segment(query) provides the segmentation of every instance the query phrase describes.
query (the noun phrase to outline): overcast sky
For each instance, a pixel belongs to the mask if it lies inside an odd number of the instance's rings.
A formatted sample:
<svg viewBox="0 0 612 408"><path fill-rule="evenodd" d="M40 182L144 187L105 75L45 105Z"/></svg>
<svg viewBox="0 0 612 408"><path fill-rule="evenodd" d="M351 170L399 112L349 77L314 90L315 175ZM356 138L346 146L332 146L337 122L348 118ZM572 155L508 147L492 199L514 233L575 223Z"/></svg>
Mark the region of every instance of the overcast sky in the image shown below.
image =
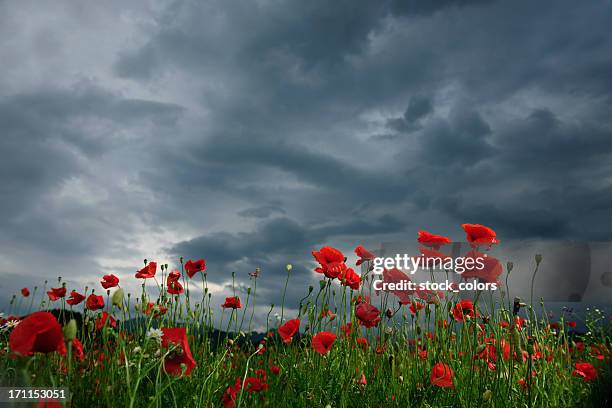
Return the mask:
<svg viewBox="0 0 612 408"><path fill-rule="evenodd" d="M612 3L608 0L580 1L274 1L16 1L0 1L0 306L13 291L61 276L69 280L69 286L96 285L101 275L115 272L128 287L144 258L176 265L178 257L206 259L219 304L232 270L247 285L247 273L261 266L260 303L280 302L285 263L294 263L291 298L304 294L315 277L310 250L329 243L349 252L358 243L377 246L383 241L414 239L421 228L462 240L461 222L483 223L496 229L501 240L531 238L605 241L612 239Z"/></svg>

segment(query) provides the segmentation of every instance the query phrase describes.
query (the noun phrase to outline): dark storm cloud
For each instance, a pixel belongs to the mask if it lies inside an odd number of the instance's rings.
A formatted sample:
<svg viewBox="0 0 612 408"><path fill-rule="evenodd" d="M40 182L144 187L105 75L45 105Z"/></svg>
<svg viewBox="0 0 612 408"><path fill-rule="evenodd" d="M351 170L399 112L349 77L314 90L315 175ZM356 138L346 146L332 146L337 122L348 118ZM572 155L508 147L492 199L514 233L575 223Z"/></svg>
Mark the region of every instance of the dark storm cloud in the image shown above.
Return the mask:
<svg viewBox="0 0 612 408"><path fill-rule="evenodd" d="M612 239L610 229L600 220L612 217L612 41L609 35L612 10L599 3L462 0L370 2L172 2L154 6L142 3L128 9L101 6L76 33L42 17L26 28L12 27L11 44L0 45L1 72L0 115L1 132L0 193L2 244L15 253L0 253L2 273L14 273L21 259L36 258L38 267L52 261L86 268L88 257L94 270L130 271L130 261L156 257L207 258L213 282L225 286L234 270L242 282L256 266L263 270L260 294L266 302L279 302L285 263L294 263L293 277L302 289L315 280L309 251L325 244L339 245L348 254L356 244L399 237L412 239L419 227L458 237L461 222L481 222L497 228L500 238ZM57 40L51 53L27 35L30 31ZM10 21L12 8L2 4L2 19ZM102 21L130 22L110 30ZM105 266L109 259L123 260L119 266ZM291 288L293 300L304 292Z"/></svg>

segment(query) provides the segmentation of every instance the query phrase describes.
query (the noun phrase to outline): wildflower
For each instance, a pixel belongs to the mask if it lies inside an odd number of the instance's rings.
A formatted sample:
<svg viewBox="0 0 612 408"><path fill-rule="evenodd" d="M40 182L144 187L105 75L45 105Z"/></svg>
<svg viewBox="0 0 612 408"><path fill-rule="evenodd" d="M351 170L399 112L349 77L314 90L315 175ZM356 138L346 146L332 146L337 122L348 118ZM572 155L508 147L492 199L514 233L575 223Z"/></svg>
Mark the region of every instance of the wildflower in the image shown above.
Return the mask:
<svg viewBox="0 0 612 408"><path fill-rule="evenodd" d="M226 308L238 309L242 308L239 297L235 296L231 297L226 297L225 302L221 307Z"/></svg>
<svg viewBox="0 0 612 408"><path fill-rule="evenodd" d="M319 262L320 266L315 268L315 272L322 273L327 277L331 279L337 278L341 273L345 272L347 268L344 255L338 250L330 246L326 246L317 251L312 252L313 257Z"/></svg>
<svg viewBox="0 0 612 408"><path fill-rule="evenodd" d="M160 329L151 328L147 331L146 336L147 338L155 341L159 343L160 345L162 342L162 338L164 334L164 332Z"/></svg>
<svg viewBox="0 0 612 408"><path fill-rule="evenodd" d="M66 303L67 303L72 306L79 304L85 300L85 296L73 290L72 292L71 290L70 296L67 300Z"/></svg>
<svg viewBox="0 0 612 408"><path fill-rule="evenodd" d="M354 290L358 290L360 286L361 282L361 278L352 268L348 268L340 274L338 278L343 286L347 286Z"/></svg>
<svg viewBox="0 0 612 408"><path fill-rule="evenodd" d="M137 272L135 275L136 278L146 279L154 277L156 273L157 263L152 261L153 262L150 262Z"/></svg>
<svg viewBox="0 0 612 408"><path fill-rule="evenodd" d="M490 246L494 244L498 244L500 241L496 237L496 232L490 228L479 224L462 224L462 227L466 233L467 239L470 244L474 247L481 245L486 245Z"/></svg>
<svg viewBox="0 0 612 408"><path fill-rule="evenodd" d="M254 272L249 272L248 275L252 278L257 279L259 276L261 272L261 270L260 268L256 268Z"/></svg>
<svg viewBox="0 0 612 408"><path fill-rule="evenodd" d="M116 326L116 320L110 315L106 312L105 311L101 313L101 314L95 321L95 326L98 331L102 330L106 325L108 323L111 328L115 328Z"/></svg>
<svg viewBox="0 0 612 408"><path fill-rule="evenodd" d="M280 373L281 369L280 367L273 364L270 365L270 370L273 374L278 375Z"/></svg>
<svg viewBox="0 0 612 408"><path fill-rule="evenodd" d="M300 325L300 319L293 319L288 321L284 324L278 327L278 333L282 339L283 343L287 344L291 342L294 336L298 333Z"/></svg>
<svg viewBox="0 0 612 408"><path fill-rule="evenodd" d="M413 301L410 306L409 309L412 315L416 315L418 311L419 310L423 309L425 306L423 303L419 302Z"/></svg>
<svg viewBox="0 0 612 408"><path fill-rule="evenodd" d="M360 266L363 262L368 261L373 261L376 257L375 255L366 249L361 245L360 245L355 248L354 253L361 259L357 259L356 266Z"/></svg>
<svg viewBox="0 0 612 408"><path fill-rule="evenodd" d="M14 328L9 337L9 345L11 350L15 353L27 356L31 355L36 352L48 353L56 351L61 354L65 354L66 350L62 328L55 317L50 312L35 312L24 319L18 326Z"/></svg>
<svg viewBox="0 0 612 408"><path fill-rule="evenodd" d="M369 343L367 339L363 337L359 337L355 339L356 344L362 348L364 350L365 350L369 348Z"/></svg>
<svg viewBox="0 0 612 408"><path fill-rule="evenodd" d="M368 328L375 327L381 321L380 312L376 307L370 304L364 303L360 303L356 308L356 316L361 324Z"/></svg>
<svg viewBox="0 0 612 408"><path fill-rule="evenodd" d="M21 289L21 293L23 297L28 297L30 294L29 288L25 287Z"/></svg>
<svg viewBox="0 0 612 408"><path fill-rule="evenodd" d="M75 358L82 362L85 358L83 345L82 344L79 339L75 337L71 340L73 354Z"/></svg>
<svg viewBox="0 0 612 408"><path fill-rule="evenodd" d="M430 379L430 383L435 386L445 388L454 388L453 379L453 372L449 365L439 362L432 368Z"/></svg>
<svg viewBox="0 0 612 408"><path fill-rule="evenodd" d="M86 301L86 305L87 309L94 311L97 310L104 308L104 300L102 296L96 295L92 293L87 299Z"/></svg>
<svg viewBox="0 0 612 408"><path fill-rule="evenodd" d="M430 247L437 250L443 245L450 244L452 241L447 237L439 235L432 234L426 231L422 230L418 232L418 236L417 241L423 245Z"/></svg>
<svg viewBox="0 0 612 408"><path fill-rule="evenodd" d="M165 306L153 303L154 302L149 302L143 311L144 314L147 315L151 314L152 311L153 313L153 317L156 318L160 316L165 315L167 311L167 309Z"/></svg>
<svg viewBox="0 0 612 408"><path fill-rule="evenodd" d="M597 378L597 371L595 367L590 363L576 363L574 371L573 370L572 375L582 377L586 382L591 381Z"/></svg>
<svg viewBox="0 0 612 408"><path fill-rule="evenodd" d="M316 334L312 339L312 346L316 352L322 355L326 354L331 348L337 336L333 333L324 331Z"/></svg>
<svg viewBox="0 0 612 408"><path fill-rule="evenodd" d="M268 389L268 385L258 378L256 377L248 377L245 379L244 386L243 390L250 393L253 392L259 392Z"/></svg>
<svg viewBox="0 0 612 408"><path fill-rule="evenodd" d="M197 366L196 361L194 360L190 350L185 328L163 328L160 330L162 333L162 347L168 348L172 344L179 346L170 355L165 358L164 364L164 368L167 373L177 376L182 375L184 370L184 375L190 375L193 368Z"/></svg>
<svg viewBox="0 0 612 408"><path fill-rule="evenodd" d="M47 292L48 296L51 301L55 301L66 296L66 289L65 287L61 287L59 288L51 288L51 290Z"/></svg>
<svg viewBox="0 0 612 408"><path fill-rule="evenodd" d="M468 318L475 318L476 314L473 303L471 300L464 299L457 303L453 309L452 312L453 317L458 321L464 321Z"/></svg>
<svg viewBox="0 0 612 408"><path fill-rule="evenodd" d="M178 295L182 294L185 290L179 281L180 277L180 272L177 270L169 273L167 277L167 291L169 294Z"/></svg>
<svg viewBox="0 0 612 408"><path fill-rule="evenodd" d="M119 282L119 278L112 274L108 274L110 275L104 275L101 284L104 289L107 289L118 286Z"/></svg>
<svg viewBox="0 0 612 408"><path fill-rule="evenodd" d="M574 328L576 328L577 324L575 321L568 321L567 320L566 325L569 327L573 329Z"/></svg>
<svg viewBox="0 0 612 408"><path fill-rule="evenodd" d="M367 380L364 373L362 373L360 378L358 382L359 385L363 385L363 386L367 385Z"/></svg>
<svg viewBox="0 0 612 408"><path fill-rule="evenodd" d="M204 259L201 259L196 261L190 260L188 260L185 265L185 270L190 278L192 278L196 273L205 271L206 267L206 263Z"/></svg>
<svg viewBox="0 0 612 408"><path fill-rule="evenodd" d="M242 388L241 379L237 378L234 384L228 387L224 393L222 397L222 402L225 408L233 408L236 400L237 394Z"/></svg>

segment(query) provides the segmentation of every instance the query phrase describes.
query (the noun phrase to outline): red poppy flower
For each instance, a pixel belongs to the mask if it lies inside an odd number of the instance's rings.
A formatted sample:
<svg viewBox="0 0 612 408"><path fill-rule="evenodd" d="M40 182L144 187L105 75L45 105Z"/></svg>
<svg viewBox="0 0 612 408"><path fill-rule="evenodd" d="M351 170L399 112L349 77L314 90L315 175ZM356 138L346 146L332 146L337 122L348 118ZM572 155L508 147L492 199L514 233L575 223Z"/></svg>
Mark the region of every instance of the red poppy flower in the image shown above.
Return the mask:
<svg viewBox="0 0 612 408"><path fill-rule="evenodd" d="M340 326L340 330L343 332L346 337L350 336L350 334L352 327L352 322L347 323L347 324Z"/></svg>
<svg viewBox="0 0 612 408"><path fill-rule="evenodd" d="M139 278L146 279L155 277L157 264L154 261L150 262L136 273L134 277Z"/></svg>
<svg viewBox="0 0 612 408"><path fill-rule="evenodd" d="M393 287L398 287L398 284L407 285L407 283L411 281L410 277L397 268L390 269L383 269L383 284L387 284L387 285L382 288L391 286L389 284L393 284L392 288ZM388 293L391 293L396 296L399 300L401 304L409 304L411 300L410 296L414 294L414 290L404 289L383 290Z"/></svg>
<svg viewBox="0 0 612 408"><path fill-rule="evenodd" d="M162 328L163 335L162 338L162 347L168 348L172 344L179 346L168 355L165 359L164 364L164 368L166 372L172 375L179 376L183 373L183 369L181 365L185 365L185 375L190 375L193 368L197 366L196 362L193 358L190 349L185 328Z"/></svg>
<svg viewBox="0 0 612 408"><path fill-rule="evenodd" d="M105 311L101 313L101 315L95 320L95 324L96 330L100 331L108 322L111 328L115 328L116 326L116 320L110 315L106 312Z"/></svg>
<svg viewBox="0 0 612 408"><path fill-rule="evenodd" d="M425 306L423 303L419 302L412 302L409 308L411 314L416 315L417 312L425 307Z"/></svg>
<svg viewBox="0 0 612 408"><path fill-rule="evenodd" d="M327 246L321 248L320 251L313 251L312 254L317 261L319 262L320 266L315 268L315 272L322 273L327 277L331 279L336 278L347 269L345 262L345 258L342 252L332 247Z"/></svg>
<svg viewBox="0 0 612 408"><path fill-rule="evenodd" d="M66 351L62 328L55 317L50 312L36 312L23 319L12 331L9 337L9 345L12 352L27 356L31 355L36 352L47 353L56 351L63 355Z"/></svg>
<svg viewBox="0 0 612 408"><path fill-rule="evenodd" d="M499 278L503 271L502 265L498 259L489 255L486 256L482 253L474 250L467 253L464 258L473 260L471 267L465 266L465 270L461 275L463 279L478 278L482 281L490 283L498 282ZM475 264L478 257L480 260L485 266L480 270Z"/></svg>
<svg viewBox="0 0 612 408"><path fill-rule="evenodd" d="M226 308L238 309L242 308L242 306L239 297L235 296L231 297L226 297L225 302L221 307Z"/></svg>
<svg viewBox="0 0 612 408"><path fill-rule="evenodd" d="M432 234L426 231L422 230L418 232L418 239L417 237L418 242L422 244L431 248L438 249L443 245L452 243L452 241L447 237L439 235Z"/></svg>
<svg viewBox="0 0 612 408"><path fill-rule="evenodd" d="M376 257L375 255L366 249L361 245L360 245L355 248L355 253L360 259L357 260L356 265L359 266L364 262L367 261L373 261Z"/></svg>
<svg viewBox="0 0 612 408"><path fill-rule="evenodd" d="M119 278L112 274L108 274L110 275L104 275L101 284L104 289L107 289L118 286L119 282Z"/></svg>
<svg viewBox="0 0 612 408"><path fill-rule="evenodd" d="M322 355L326 354L331 348L337 336L333 333L324 331L316 334L312 339L312 346L314 350L318 353Z"/></svg>
<svg viewBox="0 0 612 408"><path fill-rule="evenodd" d="M477 314L475 311L473 303L471 300L465 299L456 304L452 311L453 317L458 321L464 321L468 317L473 318L477 316Z"/></svg>
<svg viewBox="0 0 612 408"><path fill-rule="evenodd" d="M173 271L168 274L167 279L167 291L169 294L178 295L182 294L185 290L179 281L180 277L180 272L176 271Z"/></svg>
<svg viewBox="0 0 612 408"><path fill-rule="evenodd" d="M571 375L582 377L585 381L591 381L597 378L597 371L595 367L590 363L575 363L575 369Z"/></svg>
<svg viewBox="0 0 612 408"><path fill-rule="evenodd" d="M75 337L72 341L72 350L73 356L82 362L85 358L83 346L81 342L76 338Z"/></svg>
<svg viewBox="0 0 612 408"><path fill-rule="evenodd" d="M576 328L577 324L575 321L568 321L567 320L566 325L571 328Z"/></svg>
<svg viewBox="0 0 612 408"><path fill-rule="evenodd" d="M241 388L241 378L237 378L234 384L228 387L224 393L222 397L222 402L225 408L233 408L235 403L238 392L240 392Z"/></svg>
<svg viewBox="0 0 612 408"><path fill-rule="evenodd" d="M268 384L263 382L259 378L255 377L248 377L245 379L244 386L244 391L251 393L252 392L260 392L268 389Z"/></svg>
<svg viewBox="0 0 612 408"><path fill-rule="evenodd" d="M76 305L80 303L84 300L85 300L85 296L73 290L70 295L66 302L67 303L72 306Z"/></svg>
<svg viewBox="0 0 612 408"><path fill-rule="evenodd" d="M59 288L51 288L51 290L47 292L48 296L51 301L55 301L66 296L66 289L65 287L61 287Z"/></svg>
<svg viewBox="0 0 612 408"><path fill-rule="evenodd" d="M102 309L104 306L104 300L102 296L96 295L92 293L87 299L86 302L86 308L93 311Z"/></svg>
<svg viewBox="0 0 612 408"><path fill-rule="evenodd" d="M469 243L473 246L486 245L490 246L494 244L498 244L500 241L496 237L496 232L490 228L479 224L462 224L462 227L466 233L467 239Z"/></svg>
<svg viewBox="0 0 612 408"><path fill-rule="evenodd" d="M453 379L453 372L451 368L446 364L439 362L432 368L430 379L430 383L435 386L445 388L454 388Z"/></svg>
<svg viewBox="0 0 612 408"><path fill-rule="evenodd" d="M278 329L278 333L282 339L283 343L287 344L292 341L294 335L298 333L300 325L300 319L293 319L288 321L282 325Z"/></svg>
<svg viewBox="0 0 612 408"><path fill-rule="evenodd" d="M356 316L359 320L361 324L368 328L375 327L381 321L380 312L376 307L370 304L362 303L356 306Z"/></svg>
<svg viewBox="0 0 612 408"><path fill-rule="evenodd" d="M355 272L352 268L347 268L339 277L340 282L343 286L347 286L354 290L358 290L360 286L361 279L360 275Z"/></svg>
<svg viewBox="0 0 612 408"><path fill-rule="evenodd" d="M184 266L185 270L190 278L192 278L196 273L205 271L206 267L206 263L204 259L201 259L196 261L190 260L187 261Z"/></svg>
<svg viewBox="0 0 612 408"><path fill-rule="evenodd" d="M364 373L362 373L360 378L358 382L359 385L363 385L363 386L367 385L367 380Z"/></svg>
<svg viewBox="0 0 612 408"><path fill-rule="evenodd" d="M158 305L152 302L149 302L145 308L143 312L145 315L149 315L154 309L157 305L157 307L153 315L154 319L160 316L165 315L167 311L166 307L162 305Z"/></svg>
<svg viewBox="0 0 612 408"><path fill-rule="evenodd" d="M363 349L368 349L369 347L369 343L367 339L363 337L359 337L355 339L357 345L359 346Z"/></svg>
<svg viewBox="0 0 612 408"><path fill-rule="evenodd" d="M273 374L278 375L280 373L281 369L280 367L273 364L270 365L270 370Z"/></svg>
<svg viewBox="0 0 612 408"><path fill-rule="evenodd" d="M21 293L23 297L28 297L30 294L30 292L28 288L25 287L21 289Z"/></svg>

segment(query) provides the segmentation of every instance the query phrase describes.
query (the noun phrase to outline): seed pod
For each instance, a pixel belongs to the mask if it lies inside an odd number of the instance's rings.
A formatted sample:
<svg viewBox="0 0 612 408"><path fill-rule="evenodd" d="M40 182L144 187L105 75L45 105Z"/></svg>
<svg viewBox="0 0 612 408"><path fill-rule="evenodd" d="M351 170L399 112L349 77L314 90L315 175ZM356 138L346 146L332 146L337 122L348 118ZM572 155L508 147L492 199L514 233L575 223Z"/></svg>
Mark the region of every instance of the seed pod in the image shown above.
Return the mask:
<svg viewBox="0 0 612 408"><path fill-rule="evenodd" d="M71 319L63 328L63 332L65 341L69 342L76 338L77 330L77 325L75 320Z"/></svg>

